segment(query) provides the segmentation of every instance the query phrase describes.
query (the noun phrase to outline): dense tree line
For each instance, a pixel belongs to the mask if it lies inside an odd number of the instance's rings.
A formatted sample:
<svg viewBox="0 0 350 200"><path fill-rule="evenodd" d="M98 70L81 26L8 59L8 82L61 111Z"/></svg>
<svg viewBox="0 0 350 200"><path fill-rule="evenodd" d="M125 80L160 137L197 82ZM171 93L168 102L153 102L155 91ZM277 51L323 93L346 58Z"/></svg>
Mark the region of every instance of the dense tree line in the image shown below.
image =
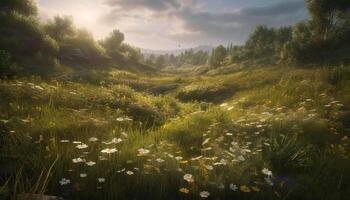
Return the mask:
<svg viewBox="0 0 350 200"><path fill-rule="evenodd" d="M201 50L197 51L196 51L192 49L185 51L178 55L171 54L159 55L151 55L146 58L144 58L144 62L147 64L158 67L172 66L176 66L176 67L184 65L193 65L197 66L206 64L209 57L209 53L205 51Z"/></svg>
<svg viewBox="0 0 350 200"><path fill-rule="evenodd" d="M244 63L251 64L258 64L267 65L283 63L288 64L308 65L311 64L343 64L350 63L350 0L305 0L310 18L304 21L298 23L290 27L272 28L264 26L258 26L245 43L244 45L227 48L220 46L214 49L209 60L209 64L214 67L235 63L240 64Z"/></svg>
<svg viewBox="0 0 350 200"><path fill-rule="evenodd" d="M92 34L85 30L76 28L71 17L62 17L58 16L45 23L40 23L37 14L38 14L36 4L31 0L0 0L0 76L10 77L19 73L31 73L42 75L46 75L62 64L69 64L69 66L85 66L83 67L102 65L107 65L116 62L136 62L142 58L140 51L124 42L124 34L115 29L108 37L101 41L97 41L93 38Z"/></svg>

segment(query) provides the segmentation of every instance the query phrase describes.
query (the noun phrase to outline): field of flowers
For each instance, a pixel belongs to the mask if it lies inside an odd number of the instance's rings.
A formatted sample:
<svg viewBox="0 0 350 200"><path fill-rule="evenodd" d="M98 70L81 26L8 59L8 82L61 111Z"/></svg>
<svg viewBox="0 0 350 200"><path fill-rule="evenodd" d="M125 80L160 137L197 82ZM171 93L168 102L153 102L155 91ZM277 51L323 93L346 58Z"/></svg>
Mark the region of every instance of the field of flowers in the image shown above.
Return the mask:
<svg viewBox="0 0 350 200"><path fill-rule="evenodd" d="M325 68L319 69L270 68L243 70L228 75L177 77L173 75L155 77L131 75L120 77L120 72L112 72L102 80L93 83L71 80L46 81L34 78L0 82L0 199L14 198L32 194L44 194L70 199L347 199L350 195L349 147L350 127L350 70L344 66L334 69ZM176 84L177 86L162 94L154 94L154 86Z"/></svg>

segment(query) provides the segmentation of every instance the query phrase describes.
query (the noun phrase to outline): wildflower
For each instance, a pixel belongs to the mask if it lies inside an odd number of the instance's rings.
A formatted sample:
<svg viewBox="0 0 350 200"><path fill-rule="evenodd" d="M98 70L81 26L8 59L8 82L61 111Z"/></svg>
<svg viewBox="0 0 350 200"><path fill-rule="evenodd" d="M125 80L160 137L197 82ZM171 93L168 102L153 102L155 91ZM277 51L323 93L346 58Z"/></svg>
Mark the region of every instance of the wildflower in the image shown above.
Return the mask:
<svg viewBox="0 0 350 200"><path fill-rule="evenodd" d="M232 133L226 133L227 136L232 136L234 134Z"/></svg>
<svg viewBox="0 0 350 200"><path fill-rule="evenodd" d="M120 173L125 171L127 169L124 168L122 169L117 171L117 173Z"/></svg>
<svg viewBox="0 0 350 200"><path fill-rule="evenodd" d="M209 143L210 139L211 138L207 138L202 144L203 146L208 143Z"/></svg>
<svg viewBox="0 0 350 200"><path fill-rule="evenodd" d="M245 193L250 192L251 192L250 188L248 186L244 185L243 185L241 186L240 187L240 191L243 192L247 192Z"/></svg>
<svg viewBox="0 0 350 200"><path fill-rule="evenodd" d="M160 158L156 159L156 161L160 163L164 162L164 160Z"/></svg>
<svg viewBox="0 0 350 200"><path fill-rule="evenodd" d="M34 85L34 88L42 91L44 90L44 88L40 86L36 85L35 87Z"/></svg>
<svg viewBox="0 0 350 200"><path fill-rule="evenodd" d="M81 144L83 142L79 141L74 141L71 143L76 144Z"/></svg>
<svg viewBox="0 0 350 200"><path fill-rule="evenodd" d="M268 176L272 176L272 171L268 170L270 169L265 168L264 169L263 168L261 172L266 175Z"/></svg>
<svg viewBox="0 0 350 200"><path fill-rule="evenodd" d="M238 145L238 143L233 141L232 140L231 145L234 146Z"/></svg>
<svg viewBox="0 0 350 200"><path fill-rule="evenodd" d="M234 184L231 183L229 186L232 191L237 191L238 187Z"/></svg>
<svg viewBox="0 0 350 200"><path fill-rule="evenodd" d="M104 142L104 141L101 143L109 145L112 144L117 144L123 141L121 140L123 139L118 138L114 138L109 142Z"/></svg>
<svg viewBox="0 0 350 200"><path fill-rule="evenodd" d="M212 150L212 147L207 147L209 148L203 148L202 151L208 151Z"/></svg>
<svg viewBox="0 0 350 200"><path fill-rule="evenodd" d="M87 164L85 165L92 166L96 164L96 162L90 161L85 163Z"/></svg>
<svg viewBox="0 0 350 200"><path fill-rule="evenodd" d="M105 178L99 178L97 179L99 183L104 183L105 182Z"/></svg>
<svg viewBox="0 0 350 200"><path fill-rule="evenodd" d="M128 138L128 136L126 132L121 132L121 135L125 137L126 138Z"/></svg>
<svg viewBox="0 0 350 200"><path fill-rule="evenodd" d="M229 105L227 103L223 103L219 106L221 107L225 107Z"/></svg>
<svg viewBox="0 0 350 200"><path fill-rule="evenodd" d="M99 160L104 161L105 160L109 160L107 158L103 156L99 156Z"/></svg>
<svg viewBox="0 0 350 200"><path fill-rule="evenodd" d="M179 192L187 194L189 193L189 189L185 188L181 188L180 187Z"/></svg>
<svg viewBox="0 0 350 200"><path fill-rule="evenodd" d="M124 118L120 117L119 116L116 120L120 122L124 121Z"/></svg>
<svg viewBox="0 0 350 200"><path fill-rule="evenodd" d="M195 161L200 159L204 156L197 156L199 157L191 158L192 161Z"/></svg>
<svg viewBox="0 0 350 200"><path fill-rule="evenodd" d="M80 176L82 178L86 178L87 176L87 174L85 173L81 173Z"/></svg>
<svg viewBox="0 0 350 200"><path fill-rule="evenodd" d="M187 181L189 183L193 183L194 181L193 175L191 174L185 174L183 177L183 179Z"/></svg>
<svg viewBox="0 0 350 200"><path fill-rule="evenodd" d="M270 144L265 142L264 145L266 146L270 146Z"/></svg>
<svg viewBox="0 0 350 200"><path fill-rule="evenodd" d="M103 153L109 154L116 153L118 150L116 148L112 148L112 149L107 148L105 149L104 149L100 152Z"/></svg>
<svg viewBox="0 0 350 200"><path fill-rule="evenodd" d="M177 160L182 160L184 158L180 156L178 156L174 158Z"/></svg>
<svg viewBox="0 0 350 200"><path fill-rule="evenodd" d="M252 186L254 187L251 187L253 191L258 192L260 191L260 188L256 186Z"/></svg>
<svg viewBox="0 0 350 200"><path fill-rule="evenodd" d="M245 161L244 155L243 157L241 154L238 158L238 160L243 161Z"/></svg>
<svg viewBox="0 0 350 200"><path fill-rule="evenodd" d="M127 171L126 174L129 175L134 175L134 172L130 171Z"/></svg>
<svg viewBox="0 0 350 200"><path fill-rule="evenodd" d="M77 149L84 149L88 147L89 146L83 143L76 146Z"/></svg>
<svg viewBox="0 0 350 200"><path fill-rule="evenodd" d="M145 155L151 152L147 149L141 148L139 149L138 150L139 154L137 155L141 156Z"/></svg>
<svg viewBox="0 0 350 200"><path fill-rule="evenodd" d="M201 191L200 194L201 197L204 198L208 198L210 195L211 194L207 191Z"/></svg>
<svg viewBox="0 0 350 200"><path fill-rule="evenodd" d="M230 106L232 107L228 107L227 110L230 111L235 108L233 107L235 106Z"/></svg>
<svg viewBox="0 0 350 200"><path fill-rule="evenodd" d="M59 183L61 186L66 185L70 183L71 183L70 179L62 178L59 182Z"/></svg>
<svg viewBox="0 0 350 200"><path fill-rule="evenodd" d="M121 138L113 138L111 142L112 143L117 144L123 141L122 140Z"/></svg>
<svg viewBox="0 0 350 200"><path fill-rule="evenodd" d="M89 142L97 142L98 140L99 139L95 137L91 137L90 139L89 137Z"/></svg>
<svg viewBox="0 0 350 200"><path fill-rule="evenodd" d="M72 159L73 163L79 163L87 161L86 160L79 157L80 158L74 158Z"/></svg>
<svg viewBox="0 0 350 200"><path fill-rule="evenodd" d="M60 140L61 143L69 143L69 140Z"/></svg>

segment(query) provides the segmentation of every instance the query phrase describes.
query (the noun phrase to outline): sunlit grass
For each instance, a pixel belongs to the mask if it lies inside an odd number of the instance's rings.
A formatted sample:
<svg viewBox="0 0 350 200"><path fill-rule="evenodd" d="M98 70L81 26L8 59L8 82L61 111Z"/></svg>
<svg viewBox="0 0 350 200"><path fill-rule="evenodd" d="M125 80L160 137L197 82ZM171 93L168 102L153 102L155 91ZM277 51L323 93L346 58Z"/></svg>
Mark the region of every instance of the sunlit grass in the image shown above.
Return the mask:
<svg viewBox="0 0 350 200"><path fill-rule="evenodd" d="M349 106L350 98L346 68L327 76L323 69L261 68L237 72L229 75L192 77L143 77L121 72L112 72L106 80L121 77L138 81L143 84L144 91L135 89L127 81L98 84L76 81L46 81L35 79L0 82L1 165L6 173L0 176L0 195L7 196L11 190L12 195L27 193L58 195L69 199L223 199L275 199L279 198L296 199L317 193L321 199L323 195L344 199L349 192L350 179L346 169L349 165L348 147L349 139ZM211 95L200 85L215 84L219 87L235 87L235 92L221 98L219 102L182 102L176 97L188 87L201 90L202 96ZM157 85L178 83L180 88L163 95L150 94L147 89Z"/></svg>

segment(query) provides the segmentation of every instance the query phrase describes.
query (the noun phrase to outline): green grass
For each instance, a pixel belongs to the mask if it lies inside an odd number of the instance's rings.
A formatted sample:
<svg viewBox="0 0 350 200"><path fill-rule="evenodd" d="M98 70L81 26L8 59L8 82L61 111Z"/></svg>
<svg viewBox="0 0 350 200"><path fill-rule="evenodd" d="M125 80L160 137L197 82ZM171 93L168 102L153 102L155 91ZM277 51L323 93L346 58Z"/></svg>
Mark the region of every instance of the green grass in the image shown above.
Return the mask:
<svg viewBox="0 0 350 200"><path fill-rule="evenodd" d="M285 67L258 68L236 69L225 75L212 75L212 71L208 74L184 76L171 75L163 76L152 76L120 71L103 72L93 71L79 79L69 78L53 80L41 80L35 77L16 80L4 80L0 82L0 198L8 196L15 198L17 194L29 193L55 195L70 199L201 199L200 191L210 191L209 199L347 199L350 192L349 156L350 112L350 79L348 67L304 69ZM161 95L155 95L150 92L151 87L177 83L178 88ZM191 174L195 182L188 182L182 177L186 174ZM100 152L107 148L118 150L110 155ZM78 149L74 141L88 145L83 149ZM62 178L70 179L70 184L59 185ZM272 172L272 176L262 173L265 168ZM72 159L83 158L82 163L74 163ZM188 194L180 192L181 187L189 190ZM238 189L233 191L229 184L237 185ZM96 162L94 166L87 166L88 161ZM95 136L99 141L88 141ZM104 178L105 182L99 182L97 178ZM141 148L147 151L140 154ZM85 179L79 176L86 173Z"/></svg>

